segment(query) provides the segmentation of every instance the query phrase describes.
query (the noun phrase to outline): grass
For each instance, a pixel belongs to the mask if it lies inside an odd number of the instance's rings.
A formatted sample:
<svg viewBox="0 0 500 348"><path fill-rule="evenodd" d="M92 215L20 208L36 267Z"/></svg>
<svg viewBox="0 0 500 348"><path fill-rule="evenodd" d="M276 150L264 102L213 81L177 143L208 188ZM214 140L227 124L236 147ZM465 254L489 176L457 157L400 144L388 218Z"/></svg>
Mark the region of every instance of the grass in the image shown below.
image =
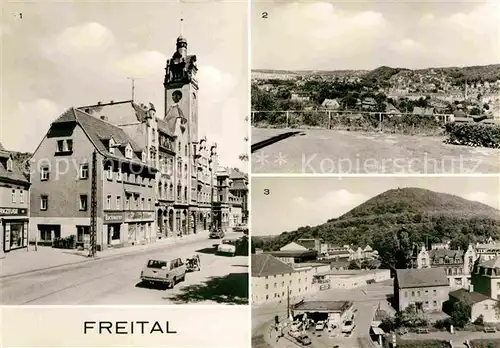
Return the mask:
<svg viewBox="0 0 500 348"><path fill-rule="evenodd" d="M500 348L500 339L494 340L496 339L481 339L479 340L470 340L471 348Z"/></svg>
<svg viewBox="0 0 500 348"><path fill-rule="evenodd" d="M255 173L328 173L373 174L383 173L392 174L463 174L496 173L500 172L500 149L470 147L443 143L444 137L440 136L424 136L378 133L374 132L368 133L320 129L302 130L300 134L270 145L252 154L252 168ZM287 129L268 129L252 128L252 143L260 141L287 131Z"/></svg>

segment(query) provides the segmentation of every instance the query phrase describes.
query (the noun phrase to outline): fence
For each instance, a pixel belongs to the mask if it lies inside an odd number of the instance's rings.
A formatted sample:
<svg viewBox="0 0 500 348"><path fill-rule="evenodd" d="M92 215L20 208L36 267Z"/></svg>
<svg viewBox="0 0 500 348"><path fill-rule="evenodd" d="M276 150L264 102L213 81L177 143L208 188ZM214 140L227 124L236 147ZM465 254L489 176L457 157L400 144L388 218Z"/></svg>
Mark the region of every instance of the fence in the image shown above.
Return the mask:
<svg viewBox="0 0 500 348"><path fill-rule="evenodd" d="M362 131L379 131L399 133L442 133L442 127L452 119L453 115L446 114L421 115L406 113L398 113L355 111L301 110L297 111L293 110L285 111L251 111L251 120L252 126L258 127L279 128L311 128L332 129Z"/></svg>

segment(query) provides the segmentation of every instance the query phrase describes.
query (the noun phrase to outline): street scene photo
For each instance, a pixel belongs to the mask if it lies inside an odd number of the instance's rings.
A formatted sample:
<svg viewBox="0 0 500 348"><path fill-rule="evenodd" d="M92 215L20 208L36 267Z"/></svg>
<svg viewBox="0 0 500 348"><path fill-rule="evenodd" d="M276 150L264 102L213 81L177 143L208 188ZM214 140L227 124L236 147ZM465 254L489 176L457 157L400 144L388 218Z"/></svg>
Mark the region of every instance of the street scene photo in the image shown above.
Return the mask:
<svg viewBox="0 0 500 348"><path fill-rule="evenodd" d="M348 174L492 174L500 172L500 33L498 29L500 10L499 1L418 1L357 1L307 2L259 1L252 6L251 119L251 153L252 172L259 173Z"/></svg>
<svg viewBox="0 0 500 348"><path fill-rule="evenodd" d="M3 86L0 122L0 305L123 305L206 304L247 305L249 301L248 172L248 70L246 49L247 25L247 6L244 2L218 3L165 2L161 3L9 3L4 9L0 33L3 45L1 82ZM144 25L137 23L138 14L147 19Z"/></svg>
<svg viewBox="0 0 500 348"><path fill-rule="evenodd" d="M465 348L496 347L500 346L500 183L497 177L412 177L406 176L376 177L366 176L345 178L323 177L252 177L251 207L252 211L251 264L252 348L287 347L385 348L390 347L415 348L433 347L440 348L454 347Z"/></svg>

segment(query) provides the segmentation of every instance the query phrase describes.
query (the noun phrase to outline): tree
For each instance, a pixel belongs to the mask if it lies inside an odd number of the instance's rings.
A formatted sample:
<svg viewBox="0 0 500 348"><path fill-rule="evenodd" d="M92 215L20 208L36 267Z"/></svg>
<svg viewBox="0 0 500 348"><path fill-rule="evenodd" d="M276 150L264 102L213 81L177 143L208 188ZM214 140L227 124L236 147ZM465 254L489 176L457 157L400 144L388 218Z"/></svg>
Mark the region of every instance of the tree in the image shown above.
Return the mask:
<svg viewBox="0 0 500 348"><path fill-rule="evenodd" d="M450 321L454 326L458 328L462 328L464 327L469 323L471 314L471 310L469 306L464 303L465 302L467 302L467 298L466 298L464 302L459 301L453 303L452 308L450 315Z"/></svg>
<svg viewBox="0 0 500 348"><path fill-rule="evenodd" d="M361 268L359 263L357 262L359 261L354 260L349 263L348 268L350 270L359 270Z"/></svg>

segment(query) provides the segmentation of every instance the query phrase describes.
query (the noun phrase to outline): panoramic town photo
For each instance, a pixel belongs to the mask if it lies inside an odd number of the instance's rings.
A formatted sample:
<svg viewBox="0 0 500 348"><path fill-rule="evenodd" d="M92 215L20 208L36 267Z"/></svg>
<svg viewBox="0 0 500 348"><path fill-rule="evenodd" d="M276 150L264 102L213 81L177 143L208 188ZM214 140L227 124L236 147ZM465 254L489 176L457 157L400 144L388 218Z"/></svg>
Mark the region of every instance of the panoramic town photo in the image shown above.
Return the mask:
<svg viewBox="0 0 500 348"><path fill-rule="evenodd" d="M248 304L249 263L248 218L248 88L246 3L206 3L14 3L5 5L0 33L2 41L2 108L0 116L0 303L6 305L89 305Z"/></svg>
<svg viewBox="0 0 500 348"><path fill-rule="evenodd" d="M498 177L374 177L366 176L345 178L321 177L252 177L251 212L251 265L252 347L370 347L497 347L500 340L500 204Z"/></svg>
<svg viewBox="0 0 500 348"><path fill-rule="evenodd" d="M252 7L251 150L252 173L260 173L447 174L500 173L500 64L499 3L492 1L424 1L412 2L406 1L390 1L289 2L273 1L256 2Z"/></svg>

